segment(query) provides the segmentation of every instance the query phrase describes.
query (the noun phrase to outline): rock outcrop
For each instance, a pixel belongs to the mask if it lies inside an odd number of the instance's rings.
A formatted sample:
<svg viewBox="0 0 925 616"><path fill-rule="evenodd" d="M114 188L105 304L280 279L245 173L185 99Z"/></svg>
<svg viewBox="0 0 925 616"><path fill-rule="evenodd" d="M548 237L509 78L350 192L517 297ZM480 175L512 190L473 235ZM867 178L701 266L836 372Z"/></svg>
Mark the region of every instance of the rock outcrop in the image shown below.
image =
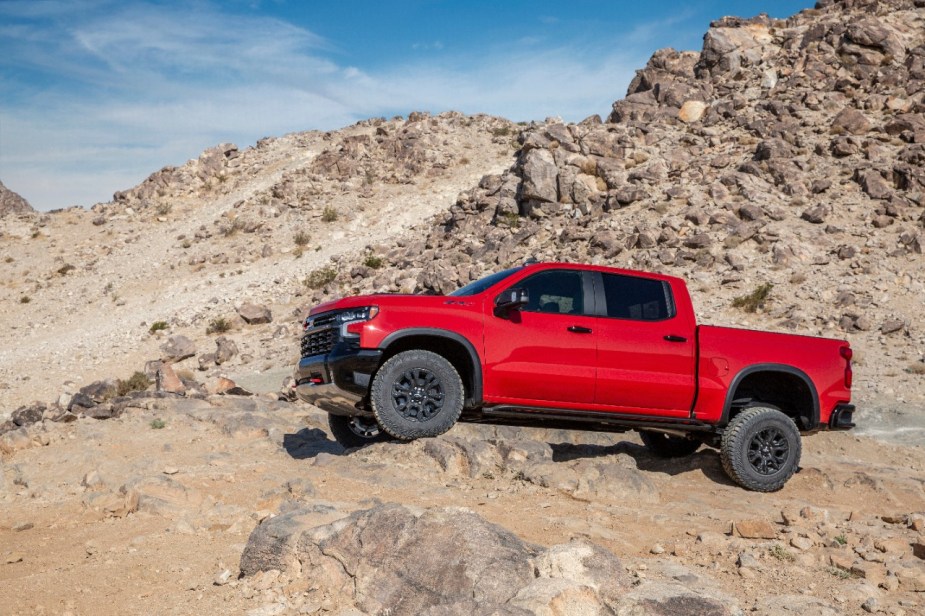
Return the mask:
<svg viewBox="0 0 925 616"><path fill-rule="evenodd" d="M33 212L34 211L29 202L15 192L9 189L0 182L0 217L10 214L17 214Z"/></svg>

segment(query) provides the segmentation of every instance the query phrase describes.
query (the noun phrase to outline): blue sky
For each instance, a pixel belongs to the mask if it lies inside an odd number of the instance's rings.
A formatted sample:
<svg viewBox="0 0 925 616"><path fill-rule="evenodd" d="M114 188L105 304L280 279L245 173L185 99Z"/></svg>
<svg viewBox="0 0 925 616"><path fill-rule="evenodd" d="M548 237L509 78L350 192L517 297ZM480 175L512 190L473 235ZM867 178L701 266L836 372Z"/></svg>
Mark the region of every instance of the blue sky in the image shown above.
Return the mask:
<svg viewBox="0 0 925 616"><path fill-rule="evenodd" d="M213 144L231 141L244 148L263 137L304 130L337 128L367 117L405 115L412 110L482 112L524 121L554 115L573 122L595 113L606 116L613 101L622 97L635 70L659 47L699 50L709 22L724 15L785 17L813 5L812 0L711 1L696 3L668 0L658 2L513 0L506 2L433 0L290 2L283 0L172 1L100 0L0 0L0 180L42 210L108 201L114 191L130 188L164 165L180 165Z"/></svg>

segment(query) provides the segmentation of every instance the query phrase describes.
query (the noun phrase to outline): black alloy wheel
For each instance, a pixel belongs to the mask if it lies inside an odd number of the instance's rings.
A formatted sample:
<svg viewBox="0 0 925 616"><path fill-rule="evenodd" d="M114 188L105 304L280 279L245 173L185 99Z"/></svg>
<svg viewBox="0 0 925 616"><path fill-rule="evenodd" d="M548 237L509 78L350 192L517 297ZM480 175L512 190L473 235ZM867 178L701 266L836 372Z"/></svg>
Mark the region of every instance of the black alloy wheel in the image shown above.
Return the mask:
<svg viewBox="0 0 925 616"><path fill-rule="evenodd" d="M377 421L384 431L397 438L405 440L436 436L449 430L457 421L462 411L465 393L461 378L452 363L442 356L429 351L411 350L396 354L384 363L374 377L370 392L370 402Z"/></svg>
<svg viewBox="0 0 925 616"><path fill-rule="evenodd" d="M721 437L720 456L725 471L735 482L750 490L769 492L780 490L797 470L801 455L801 439L799 431L792 418L777 409L765 407L752 407L740 411L727 425Z"/></svg>

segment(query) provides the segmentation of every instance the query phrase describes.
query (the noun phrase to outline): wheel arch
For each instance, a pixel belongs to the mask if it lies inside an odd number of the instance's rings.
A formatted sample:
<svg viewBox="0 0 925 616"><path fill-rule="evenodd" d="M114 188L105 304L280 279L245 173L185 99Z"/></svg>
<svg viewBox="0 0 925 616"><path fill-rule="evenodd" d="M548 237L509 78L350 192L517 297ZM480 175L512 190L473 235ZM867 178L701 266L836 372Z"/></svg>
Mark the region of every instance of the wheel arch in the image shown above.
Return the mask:
<svg viewBox="0 0 925 616"><path fill-rule="evenodd" d="M475 407L481 405L483 388L481 361L475 346L465 337L455 332L436 328L410 328L394 332L385 337L379 347L384 352L379 366L397 353L414 349L427 350L441 355L453 365L462 379L464 388L467 393L465 407Z"/></svg>
<svg viewBox="0 0 925 616"><path fill-rule="evenodd" d="M818 428L820 414L818 393L813 382L806 373L799 369L785 364L769 364L750 365L737 373L731 383L727 392L720 424L724 426L742 409L757 405L772 406L794 419L801 431L809 431Z"/></svg>

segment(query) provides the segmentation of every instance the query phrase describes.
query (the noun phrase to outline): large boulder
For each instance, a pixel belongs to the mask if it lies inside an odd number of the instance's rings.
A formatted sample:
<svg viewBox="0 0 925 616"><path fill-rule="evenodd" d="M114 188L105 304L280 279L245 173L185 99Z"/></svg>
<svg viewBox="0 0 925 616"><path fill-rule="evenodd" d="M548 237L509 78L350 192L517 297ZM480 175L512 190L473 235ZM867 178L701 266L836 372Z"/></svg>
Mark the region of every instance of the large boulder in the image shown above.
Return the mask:
<svg viewBox="0 0 925 616"><path fill-rule="evenodd" d="M163 354L162 359L167 362L173 363L178 362L193 356L196 354L196 348L194 343L188 337L181 335L175 335L170 337L166 343L160 347Z"/></svg>
<svg viewBox="0 0 925 616"><path fill-rule="evenodd" d="M556 202L558 198L558 190L557 186L558 170L552 153L545 149L532 149L527 152L523 159L521 171L523 180L522 189L522 199L527 200L534 200L544 202Z"/></svg>
<svg viewBox="0 0 925 616"><path fill-rule="evenodd" d="M311 508L295 510L262 522L251 534L239 565L243 575L251 576L263 571L278 570L307 577L329 597L348 602L365 613L388 613L393 615L498 613L528 614L610 613L629 583L618 558L599 547L579 541L546 550L524 542L508 531L466 509L453 508L416 511L393 503L360 511L326 526L309 527L314 517Z"/></svg>

